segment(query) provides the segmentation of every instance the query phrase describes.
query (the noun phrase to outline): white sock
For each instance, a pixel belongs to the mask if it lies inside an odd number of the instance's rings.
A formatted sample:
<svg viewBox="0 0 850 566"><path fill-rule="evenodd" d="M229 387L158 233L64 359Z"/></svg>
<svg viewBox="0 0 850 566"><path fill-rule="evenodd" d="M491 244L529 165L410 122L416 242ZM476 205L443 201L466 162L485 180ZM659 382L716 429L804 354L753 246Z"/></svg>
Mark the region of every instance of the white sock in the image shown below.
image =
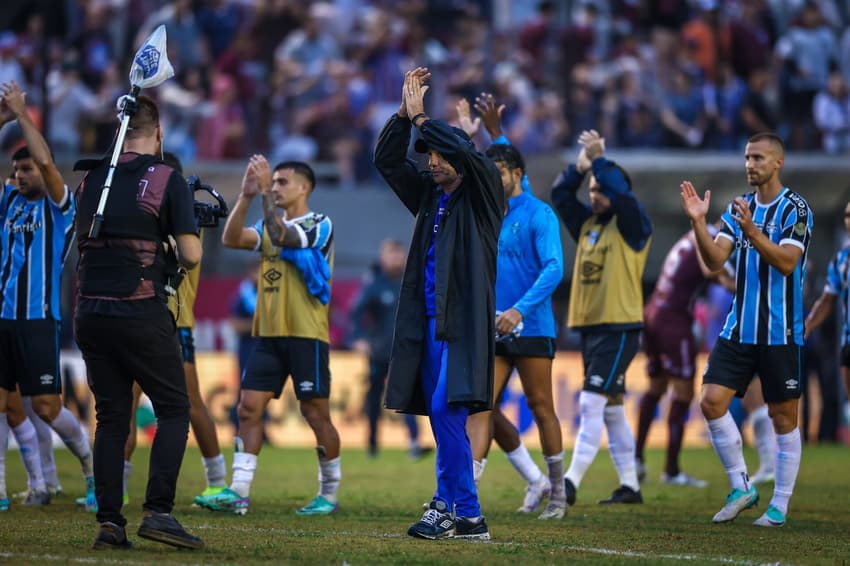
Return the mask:
<svg viewBox="0 0 850 566"><path fill-rule="evenodd" d="M483 473L486 466L487 459L483 458L481 461L473 460L473 466L474 482L477 488L481 477Z"/></svg>
<svg viewBox="0 0 850 566"><path fill-rule="evenodd" d="M750 418L752 422L755 445L759 460L759 471L769 473L773 471L777 448L776 443L776 436L774 432L772 421L769 416L768 407L763 405L751 413Z"/></svg>
<svg viewBox="0 0 850 566"><path fill-rule="evenodd" d="M319 494L331 503L337 503L337 493L341 477L341 460L339 456L333 459L325 459L319 458Z"/></svg>
<svg viewBox="0 0 850 566"><path fill-rule="evenodd" d="M565 491L563 479L564 471L564 451L550 456L543 456L547 466L548 476L551 486L551 499L557 499L565 496Z"/></svg>
<svg viewBox="0 0 850 566"><path fill-rule="evenodd" d="M49 423L51 427L60 437L65 445L80 461L84 477L89 477L93 475L93 467L92 452L88 437L80 423L74 415L66 408L63 406L59 413L55 419Z"/></svg>
<svg viewBox="0 0 850 566"><path fill-rule="evenodd" d="M6 499L7 497L5 476L6 462L6 455L8 444L8 437L9 429L5 411L0 413L0 499Z"/></svg>
<svg viewBox="0 0 850 566"><path fill-rule="evenodd" d="M49 424L39 417L32 408L32 397L26 396L21 399L25 412L35 428L38 440L41 467L45 482L48 488L59 488L59 482L54 458L53 435L53 431Z"/></svg>
<svg viewBox="0 0 850 566"><path fill-rule="evenodd" d="M800 465L802 448L799 427L788 433L776 435L778 446L775 469L775 481L774 492L770 504L780 509L783 514L787 513L788 504L794 488Z"/></svg>
<svg viewBox="0 0 850 566"><path fill-rule="evenodd" d="M242 497L249 497L250 489L257 466L257 455L244 452L234 452L232 485L229 487Z"/></svg>
<svg viewBox="0 0 850 566"><path fill-rule="evenodd" d="M620 484L630 488L636 492L640 490L635 463L635 440L626 418L623 405L607 406L604 410L604 419L608 435L608 443L610 456L618 473Z"/></svg>
<svg viewBox="0 0 850 566"><path fill-rule="evenodd" d="M37 434L34 426L28 417L23 422L13 429L14 434L19 447L19 451L28 475L28 484L30 490L37 491L46 491L46 486L41 468L41 461L38 447Z"/></svg>
<svg viewBox="0 0 850 566"><path fill-rule="evenodd" d="M747 473L746 463L743 456L742 439L738 428L731 414L727 411L723 416L717 419L707 420L711 440L715 450L729 477L732 488L744 491L749 491L749 479Z"/></svg>
<svg viewBox="0 0 850 566"><path fill-rule="evenodd" d="M525 480L528 483L534 483L539 482L541 477L543 476L542 472L533 460L524 444L520 441L520 446L510 452L506 452L506 456L513 466Z"/></svg>
<svg viewBox="0 0 850 566"><path fill-rule="evenodd" d="M565 477L570 480L577 490L584 475L596 456L600 445L604 426L604 410L608 399L603 395L586 391L582 391L579 396L580 418L580 426L577 434L570 465Z"/></svg>
<svg viewBox="0 0 850 566"><path fill-rule="evenodd" d="M223 455L221 454L210 458L203 457L202 459L205 469L206 478L208 487L220 487L226 485L225 477L226 475L226 470L225 461Z"/></svg>
<svg viewBox="0 0 850 566"><path fill-rule="evenodd" d="M123 493L128 494L128 487L133 467L131 461L125 459L123 469Z"/></svg>

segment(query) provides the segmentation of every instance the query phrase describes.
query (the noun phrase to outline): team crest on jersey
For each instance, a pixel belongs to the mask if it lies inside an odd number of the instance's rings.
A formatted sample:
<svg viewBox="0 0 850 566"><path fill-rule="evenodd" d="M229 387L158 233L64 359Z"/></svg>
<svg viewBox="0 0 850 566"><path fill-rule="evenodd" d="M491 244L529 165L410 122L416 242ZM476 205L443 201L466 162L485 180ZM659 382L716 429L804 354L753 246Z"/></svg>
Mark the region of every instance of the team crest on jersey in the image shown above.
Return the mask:
<svg viewBox="0 0 850 566"><path fill-rule="evenodd" d="M775 223L770 222L766 224L765 228L764 228L766 233L770 235L774 234L777 230L777 227Z"/></svg>
<svg viewBox="0 0 850 566"><path fill-rule="evenodd" d="M300 391L304 392L308 392L313 391L314 385L312 382L306 380L299 383L299 387Z"/></svg>
<svg viewBox="0 0 850 566"><path fill-rule="evenodd" d="M263 278L270 284L274 284L281 279L282 275L281 272L274 268L272 268L263 273Z"/></svg>
<svg viewBox="0 0 850 566"><path fill-rule="evenodd" d="M603 266L589 261L584 261L581 265L581 273L583 277L591 277L598 274L603 270Z"/></svg>
<svg viewBox="0 0 850 566"><path fill-rule="evenodd" d="M595 245L598 241L600 233L596 230L592 230L587 233L587 235L588 241L591 246Z"/></svg>
<svg viewBox="0 0 850 566"><path fill-rule="evenodd" d="M510 229L512 233L519 233L521 226L519 222L515 222L511 225Z"/></svg>
<svg viewBox="0 0 850 566"><path fill-rule="evenodd" d="M43 385L51 385L55 380L54 376L49 374L42 374L39 378L40 384Z"/></svg>

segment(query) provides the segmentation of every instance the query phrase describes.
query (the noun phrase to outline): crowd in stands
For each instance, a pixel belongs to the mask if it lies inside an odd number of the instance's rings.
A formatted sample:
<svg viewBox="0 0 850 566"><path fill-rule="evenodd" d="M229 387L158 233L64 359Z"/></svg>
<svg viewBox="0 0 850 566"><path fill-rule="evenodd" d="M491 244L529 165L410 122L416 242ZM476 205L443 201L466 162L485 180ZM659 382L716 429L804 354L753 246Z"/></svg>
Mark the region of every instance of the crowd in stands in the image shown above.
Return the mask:
<svg viewBox="0 0 850 566"><path fill-rule="evenodd" d="M158 24L166 24L170 59L177 76L154 91L164 113L166 147L185 161L239 159L259 150L275 161L289 158L334 162L343 188L374 178L369 156L382 122L398 106L403 70L423 64L440 76L429 93L431 108L444 108L442 117L453 118L456 99L489 91L506 104L505 133L526 154L549 151L570 143L582 129L599 128L611 147L739 150L752 132L774 129L787 138L790 149L850 154L850 3L840 0L581 0L530 2L391 0L63 0L59 9L39 14L37 2L24 3L0 38L0 81L15 79L24 86L35 114L45 110L49 141L59 160L73 161L80 153L100 153L110 146L116 123L115 99L127 91L129 62L138 45Z"/></svg>

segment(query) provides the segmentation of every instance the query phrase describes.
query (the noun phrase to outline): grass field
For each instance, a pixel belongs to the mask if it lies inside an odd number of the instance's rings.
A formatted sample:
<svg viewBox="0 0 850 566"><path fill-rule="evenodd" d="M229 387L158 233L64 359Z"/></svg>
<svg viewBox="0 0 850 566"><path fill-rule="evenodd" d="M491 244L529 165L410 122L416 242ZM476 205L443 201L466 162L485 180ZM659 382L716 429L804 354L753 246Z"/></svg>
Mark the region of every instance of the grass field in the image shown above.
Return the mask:
<svg viewBox="0 0 850 566"><path fill-rule="evenodd" d="M773 485L763 486L758 509L745 511L733 524L712 525L711 517L723 504L729 483L711 449L687 449L683 458L687 471L711 481L707 489L668 487L658 481L663 454L659 451L648 453L649 477L643 488L644 505L600 506L595 503L616 487L615 472L606 451L601 451L581 486L577 502L562 521L544 521L514 512L522 498L524 485L501 453L492 453L479 492L493 540L488 542L414 540L406 537L406 528L419 517L421 503L429 499L433 489L433 458L411 463L402 451L385 451L371 461L360 451L344 451L340 512L330 517L298 517L292 511L315 495L317 467L313 450L265 448L261 454L249 514L243 517L211 513L191 506L192 496L204 489L203 473L198 450L189 449L182 471L175 514L186 527L206 541L206 550L193 552L174 549L136 537L145 484L148 451L140 448L134 457L135 472L131 480L128 533L135 546L131 551L90 551L96 528L95 518L74 506L74 499L84 492L77 464L67 450L56 451L64 494L42 509L13 505L9 512L0 514L0 562L19 564L84 563L158 564L441 564L560 564L577 561L612 564L750 564L773 563L804 564L850 564L850 451L845 447L806 447L787 525L781 529L758 528L750 524L767 506ZM25 486L25 475L16 453L7 457L7 482L10 493ZM754 453L747 452L748 462L754 462Z"/></svg>

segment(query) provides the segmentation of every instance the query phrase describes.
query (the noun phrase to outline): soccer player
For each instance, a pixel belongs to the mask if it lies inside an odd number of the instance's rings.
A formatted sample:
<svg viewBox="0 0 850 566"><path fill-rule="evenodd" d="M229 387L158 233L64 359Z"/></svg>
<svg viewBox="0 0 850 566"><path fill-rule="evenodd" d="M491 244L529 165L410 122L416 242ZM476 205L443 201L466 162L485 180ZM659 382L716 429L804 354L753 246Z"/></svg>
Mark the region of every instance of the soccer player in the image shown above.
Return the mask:
<svg viewBox="0 0 850 566"><path fill-rule="evenodd" d="M717 280L734 291L734 282L722 270L716 274L709 271L700 258L696 248L693 232L689 231L678 240L667 253L655 288L644 311L643 345L647 358L647 370L650 380L650 387L640 400L639 421L636 442L637 465L639 480L645 475L644 447L659 401L670 385L672 393L668 416L668 438L665 467L660 479L664 484L705 488L708 484L681 471L679 459L688 411L694 395L694 379L696 352L696 343L692 328L694 322L693 303L707 281ZM713 225L708 227L711 234L716 234L718 227Z"/></svg>
<svg viewBox="0 0 850 566"><path fill-rule="evenodd" d="M2 241L0 264L2 303L0 312L0 419L5 408L5 392L19 388L22 396L31 398L33 411L55 431L80 462L86 485L86 508L92 510L95 504L92 452L88 437L80 423L62 404L58 338L60 319L60 292L62 268L73 236L75 204L52 158L46 142L27 113L24 94L15 82L0 84L0 125L16 119L22 130L26 146L18 150L12 158L16 186L0 192L0 237ZM37 495L45 502L49 501L49 494L45 491ZM32 454L39 459L37 448Z"/></svg>
<svg viewBox="0 0 850 566"><path fill-rule="evenodd" d="M467 429L471 441L476 484L483 472L491 442L498 429L499 441L511 463L527 480L526 496L519 512L533 512L548 493L549 502L539 518L545 519L562 518L567 508L563 480L563 455L560 423L555 412L552 394L551 369L554 355L555 321L550 297L563 277L563 256L558 219L550 207L535 197L525 174L525 163L519 151L502 135L500 123L503 105L498 107L492 94L483 93L476 99L475 106L493 142L486 152L500 171L506 202L506 208L499 239L496 286L496 348L494 391L498 397L514 369L518 370L524 391L537 425L549 477L542 474L521 442L517 430L501 413L496 402L492 411L476 413L469 418ZM459 122L471 137L478 128L469 119L469 104L463 99L458 105Z"/></svg>
<svg viewBox="0 0 850 566"><path fill-rule="evenodd" d="M196 503L211 510L246 514L249 504L249 495L263 438L262 415L271 399L279 397L290 374L301 411L315 436L319 468L319 493L306 505L296 511L301 515L327 515L338 509L337 491L341 478L339 435L330 418L329 402L330 390L328 315L333 254L333 227L330 218L309 209L308 200L315 187L315 175L307 163L292 161L276 165L272 172L265 157L256 154L250 158L243 180L240 195L227 220L222 236L222 243L227 247L260 251L261 263L257 303L252 332L258 339L242 379L238 410L239 424L231 485L220 493L195 499ZM243 227L250 203L257 194L262 194L263 218L251 227Z"/></svg>
<svg viewBox="0 0 850 566"><path fill-rule="evenodd" d="M377 169L416 220L400 295L387 384L386 407L402 412L428 415L437 444L436 491L420 520L408 528L408 535L431 540L447 537L490 539L489 528L481 512L473 476L472 455L465 425L470 412L492 409L495 320L496 245L505 207L499 172L490 159L476 150L467 133L440 120L430 119L424 109L424 95L428 88L429 69L420 67L406 72L398 111L389 118L378 138L374 160ZM420 172L406 154L414 127L421 135L413 149L428 156L428 171Z"/></svg>
<svg viewBox="0 0 850 566"><path fill-rule="evenodd" d="M641 280L650 244L652 229L651 222L643 206L634 195L629 177L621 167L604 156L604 140L595 130L582 132L578 140L582 148L576 162L557 179L552 191L552 201L577 244L568 315L568 325L580 332L585 375L583 389L579 397L580 423L570 465L564 479L568 505L574 503L578 487L599 449L603 428L607 428L609 451L619 477L620 485L609 498L598 503L642 503L635 458L635 441L624 413L625 371L638 350L640 330L643 324ZM588 171L591 175L589 188L590 206L579 202L576 193Z"/></svg>
<svg viewBox="0 0 850 566"><path fill-rule="evenodd" d="M784 525L801 458L801 438L797 423L797 409L803 379L801 353L803 342L803 282L806 272L806 256L813 224L812 212L804 198L783 185L779 177L784 161L784 143L773 133L759 133L750 138L745 149L747 182L754 190L735 199L722 215L723 226L715 238L709 234L705 217L710 205L710 190L700 197L690 181L683 181L680 187L684 211L691 221L700 255L710 270L720 270L733 250L738 250L735 260L736 293L726 323L712 352L704 376L700 405L707 422L712 443L729 477L732 489L724 506L712 519L716 523L734 520L740 512L756 504L760 496L749 479L743 454L741 435L728 409L733 396L743 394L756 373L760 376L763 394L777 435L774 493L766 512L753 523L758 526L779 527Z"/></svg>
<svg viewBox="0 0 850 566"><path fill-rule="evenodd" d="M811 332L825 321L832 311L837 301L840 301L843 314L844 324L842 336L840 359L841 371L846 391L850 397L850 246L846 246L837 252L829 264L827 274L827 280L822 293L813 306L805 321L804 339L808 339ZM850 399L846 399L843 409L843 420L845 424L850 425ZM850 235L850 202L845 206L844 215L844 223L845 229Z"/></svg>

